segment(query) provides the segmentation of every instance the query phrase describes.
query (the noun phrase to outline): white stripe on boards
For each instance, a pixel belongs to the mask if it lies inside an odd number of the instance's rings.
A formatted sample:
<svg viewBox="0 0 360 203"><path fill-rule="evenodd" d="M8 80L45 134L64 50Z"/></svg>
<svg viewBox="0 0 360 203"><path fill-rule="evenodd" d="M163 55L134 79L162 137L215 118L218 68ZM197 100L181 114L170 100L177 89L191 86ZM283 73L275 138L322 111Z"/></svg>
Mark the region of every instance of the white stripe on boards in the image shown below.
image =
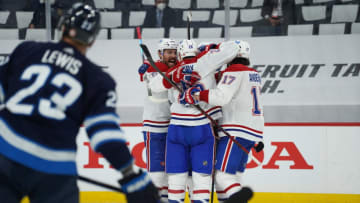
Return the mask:
<svg viewBox="0 0 360 203"><path fill-rule="evenodd" d="M15 133L7 124L4 120L0 119L0 136L7 142L14 147L25 152L42 159L50 161L75 161L76 156L76 152L74 151L51 149L48 147L46 147L31 141Z"/></svg>

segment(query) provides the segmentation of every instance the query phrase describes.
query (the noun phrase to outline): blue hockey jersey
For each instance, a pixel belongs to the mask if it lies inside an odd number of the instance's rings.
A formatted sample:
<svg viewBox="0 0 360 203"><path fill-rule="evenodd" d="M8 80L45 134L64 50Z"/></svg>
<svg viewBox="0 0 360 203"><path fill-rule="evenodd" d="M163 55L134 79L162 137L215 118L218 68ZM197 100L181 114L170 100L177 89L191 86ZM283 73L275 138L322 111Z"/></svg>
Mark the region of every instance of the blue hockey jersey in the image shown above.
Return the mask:
<svg viewBox="0 0 360 203"><path fill-rule="evenodd" d="M125 139L119 126L119 119L115 111L117 96L115 91L116 85L114 80L98 66L94 64L72 46L64 42L55 43L23 42L13 51L8 62L0 67L0 93L3 97L4 106L0 111L0 153L12 160L39 171L56 174L63 174L76 175L75 159L76 153L76 139L80 126L84 124L92 146L94 150L103 154L115 168L120 169L132 163L132 159L125 144ZM119 148L123 150L113 150Z"/></svg>

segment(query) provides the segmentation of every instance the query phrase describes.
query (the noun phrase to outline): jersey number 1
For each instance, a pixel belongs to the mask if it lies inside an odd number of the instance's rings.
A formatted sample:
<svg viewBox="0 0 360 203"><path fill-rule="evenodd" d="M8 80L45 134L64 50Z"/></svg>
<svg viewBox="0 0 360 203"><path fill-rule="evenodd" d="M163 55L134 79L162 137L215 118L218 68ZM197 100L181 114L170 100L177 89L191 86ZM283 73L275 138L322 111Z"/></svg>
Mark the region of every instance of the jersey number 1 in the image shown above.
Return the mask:
<svg viewBox="0 0 360 203"><path fill-rule="evenodd" d="M64 86L68 87L66 93L62 94L55 92L48 98L44 98L40 97L36 103L38 103L38 110L41 115L45 117L57 120L62 120L66 117L65 113L66 108L73 104L79 97L82 92L82 87L80 83L75 79L71 76L65 73L58 73L53 77L49 80L52 85L58 88L62 88ZM23 102L25 99L39 92L49 78L51 71L50 67L47 65L32 65L25 69L21 76L20 80L30 80L35 76L35 81L28 86L23 88L18 91L7 101L6 105L9 110L13 113L27 115L31 115L36 104L27 104Z"/></svg>
<svg viewBox="0 0 360 203"><path fill-rule="evenodd" d="M259 90L260 93L260 88L255 87L257 86L253 86L251 89L251 93L253 97L253 110L252 108L253 115L258 116L256 115L261 115L261 109L259 108L258 95L261 95L257 93L258 88Z"/></svg>

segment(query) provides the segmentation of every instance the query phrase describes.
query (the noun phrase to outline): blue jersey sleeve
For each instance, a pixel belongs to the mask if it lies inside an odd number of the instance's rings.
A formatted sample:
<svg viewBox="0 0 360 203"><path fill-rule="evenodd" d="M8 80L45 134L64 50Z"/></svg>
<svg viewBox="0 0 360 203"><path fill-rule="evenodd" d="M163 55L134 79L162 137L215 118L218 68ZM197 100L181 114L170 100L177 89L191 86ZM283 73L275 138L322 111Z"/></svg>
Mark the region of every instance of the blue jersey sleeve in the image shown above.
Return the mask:
<svg viewBox="0 0 360 203"><path fill-rule="evenodd" d="M84 123L92 148L97 152L102 153L103 155L116 169L121 170L131 165L132 165L132 158L126 145L126 141L122 131L119 125L120 123L119 117L116 112L116 105L117 97L115 89L116 85L112 78L109 76L105 75L96 82L91 82L95 86L90 87L92 90L89 96L88 101L89 101L88 110Z"/></svg>
<svg viewBox="0 0 360 203"><path fill-rule="evenodd" d="M7 76L8 62L7 62L4 64L0 65L0 104L1 106L4 102L5 98L5 91L7 84Z"/></svg>

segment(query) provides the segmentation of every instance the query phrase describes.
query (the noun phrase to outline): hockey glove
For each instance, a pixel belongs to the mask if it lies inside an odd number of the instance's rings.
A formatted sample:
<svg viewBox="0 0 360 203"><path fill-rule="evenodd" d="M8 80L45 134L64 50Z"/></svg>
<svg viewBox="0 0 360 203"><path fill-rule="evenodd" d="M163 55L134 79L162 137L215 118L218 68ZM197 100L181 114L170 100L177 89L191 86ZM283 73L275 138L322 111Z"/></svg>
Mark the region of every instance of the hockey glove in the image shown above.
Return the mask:
<svg viewBox="0 0 360 203"><path fill-rule="evenodd" d="M128 203L145 203L143 202L152 203L160 203L160 198L159 193L156 187L152 183L150 178L146 172L144 172L140 171L139 173L135 174L135 173L118 181L121 185L122 189L126 195Z"/></svg>
<svg viewBox="0 0 360 203"><path fill-rule="evenodd" d="M260 141L257 145L254 146L255 151L257 152L261 152L263 150L264 146L263 142Z"/></svg>
<svg viewBox="0 0 360 203"><path fill-rule="evenodd" d="M199 47L198 48L199 52L207 51L211 49L214 49L218 46L216 45L218 44L212 43L207 45L203 45Z"/></svg>
<svg viewBox="0 0 360 203"><path fill-rule="evenodd" d="M138 72L140 76L140 81L143 81L143 76L147 70L150 66L145 60L144 64L143 64L139 67Z"/></svg>
<svg viewBox="0 0 360 203"><path fill-rule="evenodd" d="M189 88L185 92L185 98L184 98L186 103L190 104L194 104L197 105L199 101L199 100L196 99L194 95L196 92L200 92L201 90L202 89L197 86Z"/></svg>
<svg viewBox="0 0 360 203"><path fill-rule="evenodd" d="M191 86L197 82L197 81L201 79L200 75L196 72L188 68L179 67L173 74L172 76L172 80L176 83L181 83L179 82L186 84L187 86Z"/></svg>

